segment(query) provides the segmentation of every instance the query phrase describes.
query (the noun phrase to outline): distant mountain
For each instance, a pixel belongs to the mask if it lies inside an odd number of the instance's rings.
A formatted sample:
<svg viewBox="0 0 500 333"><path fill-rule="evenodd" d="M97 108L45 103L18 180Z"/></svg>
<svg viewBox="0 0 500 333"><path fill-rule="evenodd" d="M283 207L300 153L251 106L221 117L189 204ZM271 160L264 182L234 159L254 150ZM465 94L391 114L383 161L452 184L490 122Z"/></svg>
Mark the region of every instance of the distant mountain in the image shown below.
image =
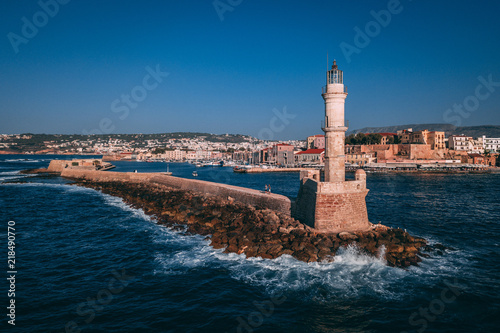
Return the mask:
<svg viewBox="0 0 500 333"><path fill-rule="evenodd" d="M348 131L346 134L369 133L395 133L399 130L411 128L415 131L424 130L426 129L430 131L444 131L446 136L463 134L468 136L477 137L484 135L488 137L500 138L500 125L487 125L477 126L459 127L449 124L410 124L408 125L389 126L381 127L367 127L360 129Z"/></svg>

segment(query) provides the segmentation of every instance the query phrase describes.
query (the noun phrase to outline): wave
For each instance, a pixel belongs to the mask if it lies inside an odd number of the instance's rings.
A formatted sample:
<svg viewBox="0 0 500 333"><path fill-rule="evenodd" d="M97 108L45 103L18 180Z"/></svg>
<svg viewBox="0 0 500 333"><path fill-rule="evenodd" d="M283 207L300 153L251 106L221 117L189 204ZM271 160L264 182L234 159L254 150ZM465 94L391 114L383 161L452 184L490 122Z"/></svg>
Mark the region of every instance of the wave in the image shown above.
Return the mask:
<svg viewBox="0 0 500 333"><path fill-rule="evenodd" d="M232 267L232 275L235 279L263 287L273 294L293 291L305 292L306 297L320 299L332 297L349 298L362 296L369 294L392 299L398 296L393 289L397 289L398 281L405 278L409 273L401 269L388 267L383 259L371 257L361 253L357 247L350 246L346 248L341 248L335 257L333 262L307 263L300 261L288 255L284 255L274 260L256 258L246 259L255 264L251 266L243 264Z"/></svg>
<svg viewBox="0 0 500 333"><path fill-rule="evenodd" d="M24 177L14 176L8 176L6 177L0 177L0 183L7 180L10 180L22 178Z"/></svg>
<svg viewBox="0 0 500 333"><path fill-rule="evenodd" d="M36 175L30 175L20 174L20 171L22 170L12 170L10 171L6 171L0 172L0 183L6 180L21 179L23 178L35 176Z"/></svg>
<svg viewBox="0 0 500 333"><path fill-rule="evenodd" d="M16 162L33 163L43 162L45 161L52 160L50 159L6 159L2 161L0 161L1 162Z"/></svg>
<svg viewBox="0 0 500 333"><path fill-rule="evenodd" d="M97 193L101 193L92 189L78 186L74 185L64 184L51 183L29 182L24 183L0 183L0 186L8 186L31 187L47 187L55 189L59 189L68 192L76 192ZM33 175L26 175L23 177L29 177ZM16 178L21 178L19 177L13 177Z"/></svg>
<svg viewBox="0 0 500 333"><path fill-rule="evenodd" d="M136 209L131 207L127 204L124 202L122 198L116 197L94 190L92 190L102 195L106 204L116 207L120 208L121 210L129 212L133 214L133 216L146 221L150 221L155 220L154 218L145 214L143 210L141 209Z"/></svg>
<svg viewBox="0 0 500 333"><path fill-rule="evenodd" d="M16 170L14 171L8 171L0 172L0 176L5 175L15 175L20 174L18 173L22 170Z"/></svg>
<svg viewBox="0 0 500 333"><path fill-rule="evenodd" d="M157 241L169 246L169 251L157 252L155 256L156 268L153 274L177 275L188 274L193 268L214 269L224 269L228 271L231 278L244 283L264 288L270 294L280 294L292 291L304 292L312 298L323 297L325 293L329 296L348 298L362 296L369 294L392 299L405 296L404 290L398 293L392 289L398 289L398 283L403 279L407 278L412 273L401 269L388 267L383 259L371 257L361 253L355 246L340 249L332 262L322 262L306 263L298 260L289 255L284 255L276 259L248 258L243 254L239 255L235 253L224 253L222 249L214 249L209 246L209 242L201 237L186 236L172 231L166 235L157 235L162 239Z"/></svg>

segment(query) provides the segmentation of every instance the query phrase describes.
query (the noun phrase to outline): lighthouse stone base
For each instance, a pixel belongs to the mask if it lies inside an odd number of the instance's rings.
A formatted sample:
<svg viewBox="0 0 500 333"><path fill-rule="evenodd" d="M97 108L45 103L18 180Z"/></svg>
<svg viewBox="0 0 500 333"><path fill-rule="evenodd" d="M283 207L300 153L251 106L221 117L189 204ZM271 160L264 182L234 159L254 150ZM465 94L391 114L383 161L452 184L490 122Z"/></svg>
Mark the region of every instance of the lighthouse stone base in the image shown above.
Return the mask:
<svg viewBox="0 0 500 333"><path fill-rule="evenodd" d="M365 231L371 229L371 224L368 219L365 197L369 191L366 187L366 174L362 173L356 173L356 180L336 182L321 182L320 177L319 170L306 170L301 172L300 177L300 187L293 214L295 218L319 231L337 233L345 231L353 232L356 231Z"/></svg>

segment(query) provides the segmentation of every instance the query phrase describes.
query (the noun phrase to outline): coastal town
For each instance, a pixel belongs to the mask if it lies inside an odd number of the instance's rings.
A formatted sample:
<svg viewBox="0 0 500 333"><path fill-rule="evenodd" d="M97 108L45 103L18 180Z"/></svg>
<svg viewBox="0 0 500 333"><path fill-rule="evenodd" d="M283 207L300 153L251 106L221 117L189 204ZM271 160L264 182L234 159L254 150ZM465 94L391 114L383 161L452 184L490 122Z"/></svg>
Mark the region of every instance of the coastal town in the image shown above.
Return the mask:
<svg viewBox="0 0 500 333"><path fill-rule="evenodd" d="M103 159L109 161L123 160L185 162L208 164L242 165L267 168L292 168L305 167L320 168L324 167L325 139L323 134L312 135L303 140L277 141L264 141L250 136L227 134L217 135L205 133L169 133L158 134L72 135L44 135L40 134L0 135L0 153L43 154L103 155ZM345 156L346 168L361 168L376 170L446 169L467 168L492 168L500 166L500 139L483 136L475 137L464 135L454 135L446 136L444 131L414 130L408 128L392 133L360 133L348 135L345 140Z"/></svg>

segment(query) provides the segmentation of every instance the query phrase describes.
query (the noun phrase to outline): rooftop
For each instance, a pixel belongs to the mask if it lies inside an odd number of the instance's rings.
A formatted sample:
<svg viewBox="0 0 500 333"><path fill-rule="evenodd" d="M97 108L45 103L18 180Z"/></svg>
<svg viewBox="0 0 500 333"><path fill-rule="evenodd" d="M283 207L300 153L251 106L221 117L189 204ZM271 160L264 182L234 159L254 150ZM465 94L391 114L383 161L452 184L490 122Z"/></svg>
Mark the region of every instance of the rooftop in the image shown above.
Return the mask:
<svg viewBox="0 0 500 333"><path fill-rule="evenodd" d="M324 153L325 149L308 149L308 150L299 152L296 154L319 154Z"/></svg>
<svg viewBox="0 0 500 333"><path fill-rule="evenodd" d="M375 134L379 134L383 136L395 136L398 134L394 133L385 132L383 133L372 133ZM370 134L369 132L368 134Z"/></svg>

